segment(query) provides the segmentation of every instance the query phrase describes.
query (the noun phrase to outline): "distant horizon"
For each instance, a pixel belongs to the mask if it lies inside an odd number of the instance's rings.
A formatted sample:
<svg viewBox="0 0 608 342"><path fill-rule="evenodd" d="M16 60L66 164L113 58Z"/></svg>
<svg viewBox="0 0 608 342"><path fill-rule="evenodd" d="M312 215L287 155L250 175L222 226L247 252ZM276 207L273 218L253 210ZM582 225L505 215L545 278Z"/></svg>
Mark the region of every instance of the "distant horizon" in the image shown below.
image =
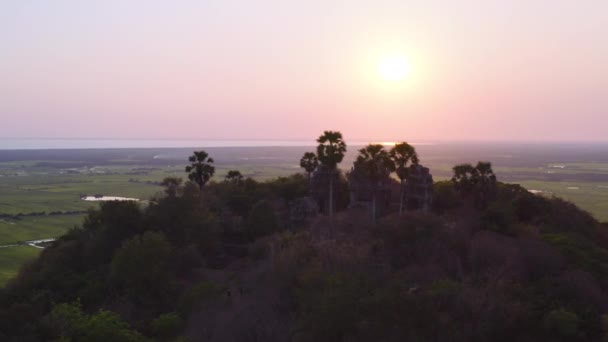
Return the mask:
<svg viewBox="0 0 608 342"><path fill-rule="evenodd" d="M79 138L59 138L51 137L47 138L27 137L0 137L0 150L32 150L65 149L125 149L134 148L138 149L189 148L254 147L316 147L316 139L213 139L179 138L175 139L169 138L95 138L91 137ZM604 145L608 144L608 140L600 141L575 141L569 140L553 141L541 140L527 141L519 140L515 141L497 140L441 140L406 141L410 144L420 146L425 145L466 144L497 144L520 145ZM403 140L389 139L351 139L345 138L347 145L354 146L362 146L372 143L381 143L386 145Z"/></svg>

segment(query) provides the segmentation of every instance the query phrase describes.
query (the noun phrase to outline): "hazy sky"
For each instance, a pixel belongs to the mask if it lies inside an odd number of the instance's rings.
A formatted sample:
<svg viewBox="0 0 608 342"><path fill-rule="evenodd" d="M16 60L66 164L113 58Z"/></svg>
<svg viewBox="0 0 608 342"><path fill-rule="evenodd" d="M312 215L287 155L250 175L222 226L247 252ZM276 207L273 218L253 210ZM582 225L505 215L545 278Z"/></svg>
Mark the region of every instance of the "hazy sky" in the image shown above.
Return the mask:
<svg viewBox="0 0 608 342"><path fill-rule="evenodd" d="M315 139L323 129L340 129L347 139L402 140L608 140L608 0L421 1L387 0L232 1L38 0L1 0L0 13L0 137L64 137L240 139ZM412 71L404 81L384 81L377 74L378 59L392 55L406 56Z"/></svg>

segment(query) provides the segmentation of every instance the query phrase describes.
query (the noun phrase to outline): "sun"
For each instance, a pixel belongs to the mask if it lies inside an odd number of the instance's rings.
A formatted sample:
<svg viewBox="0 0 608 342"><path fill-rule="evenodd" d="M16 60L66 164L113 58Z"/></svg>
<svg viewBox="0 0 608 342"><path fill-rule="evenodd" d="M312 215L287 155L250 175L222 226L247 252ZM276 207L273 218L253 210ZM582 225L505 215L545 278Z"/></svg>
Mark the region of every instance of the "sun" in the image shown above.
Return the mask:
<svg viewBox="0 0 608 342"><path fill-rule="evenodd" d="M410 72L411 67L407 60L404 56L398 55L394 55L392 56L386 56L380 59L378 63L377 70L379 75L383 80L390 81L400 81L406 78Z"/></svg>

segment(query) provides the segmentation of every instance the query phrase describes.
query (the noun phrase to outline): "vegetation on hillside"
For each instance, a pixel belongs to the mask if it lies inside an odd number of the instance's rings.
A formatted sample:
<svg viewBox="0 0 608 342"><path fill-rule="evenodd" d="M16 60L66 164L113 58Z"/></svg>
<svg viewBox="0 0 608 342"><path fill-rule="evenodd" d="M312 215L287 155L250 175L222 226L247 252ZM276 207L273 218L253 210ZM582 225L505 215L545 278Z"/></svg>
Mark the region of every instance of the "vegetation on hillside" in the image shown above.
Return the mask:
<svg viewBox="0 0 608 342"><path fill-rule="evenodd" d="M435 183L432 212L406 211L400 215L399 197L387 215L377 218L358 208L338 207L333 219L324 215L313 217L303 226L292 224L291 208L309 193L309 178L301 173L261 183L234 171L222 182L213 182L212 160L202 151L195 153L188 171L192 181L184 183L178 178L168 178L162 183L165 190L144 207L134 202L106 202L89 212L83 222L43 250L39 257L22 268L21 272L0 293L0 341L397 341L600 341L608 339L608 225L598 223L591 215L562 199L537 196L520 186L499 183L489 163L455 166L453 180ZM369 177L376 177L378 165L407 177L403 169L419 162L416 152L405 149L396 154L371 145L362 150L360 162L369 168ZM346 147L339 132L325 132L329 140L320 142L320 164L333 169L341 160L338 153ZM314 153L303 164L315 163Z"/></svg>

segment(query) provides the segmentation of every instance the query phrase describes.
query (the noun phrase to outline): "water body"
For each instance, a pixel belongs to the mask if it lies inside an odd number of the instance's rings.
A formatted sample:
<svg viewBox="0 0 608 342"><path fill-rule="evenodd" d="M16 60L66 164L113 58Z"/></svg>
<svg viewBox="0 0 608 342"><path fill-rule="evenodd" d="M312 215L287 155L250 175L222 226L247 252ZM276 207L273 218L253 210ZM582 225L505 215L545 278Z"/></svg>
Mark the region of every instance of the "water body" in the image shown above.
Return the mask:
<svg viewBox="0 0 608 342"><path fill-rule="evenodd" d="M127 148L179 148L202 147L263 147L280 146L285 147L316 146L316 142L314 138L307 140L208 140L186 139L48 139L26 138L0 138L0 150L43 149L72 149L76 148L80 149ZM352 145L367 145L370 141L349 141L348 143ZM433 143L424 142L414 143L415 145L432 145ZM382 144L389 145L394 144L391 142L381 142Z"/></svg>
<svg viewBox="0 0 608 342"><path fill-rule="evenodd" d="M175 148L198 147L236 147L249 146L253 147L274 146L315 146L314 138L308 141L266 140L175 140L153 139L42 139L0 138L0 149L8 150L15 149L62 149L85 148Z"/></svg>
<svg viewBox="0 0 608 342"><path fill-rule="evenodd" d="M85 201L139 201L139 199L135 198L131 198L115 196L106 196L98 197L92 196L88 196L83 198L81 198Z"/></svg>
<svg viewBox="0 0 608 342"><path fill-rule="evenodd" d="M50 239L46 239L27 241L26 244L32 247L38 248L41 249L45 249L44 244L55 241L55 238L48 238Z"/></svg>

